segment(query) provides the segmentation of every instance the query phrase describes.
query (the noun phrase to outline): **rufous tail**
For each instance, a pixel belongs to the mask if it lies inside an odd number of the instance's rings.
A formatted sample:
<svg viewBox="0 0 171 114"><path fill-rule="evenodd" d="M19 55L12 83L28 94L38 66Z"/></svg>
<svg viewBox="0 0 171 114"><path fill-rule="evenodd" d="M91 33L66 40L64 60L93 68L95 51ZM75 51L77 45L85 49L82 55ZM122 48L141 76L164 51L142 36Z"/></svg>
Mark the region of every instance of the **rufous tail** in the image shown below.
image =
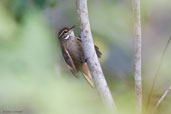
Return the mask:
<svg viewBox="0 0 171 114"><path fill-rule="evenodd" d="M83 63L81 67L81 71L83 75L93 89L94 87L94 83L91 75L87 64L86 62L84 63Z"/></svg>

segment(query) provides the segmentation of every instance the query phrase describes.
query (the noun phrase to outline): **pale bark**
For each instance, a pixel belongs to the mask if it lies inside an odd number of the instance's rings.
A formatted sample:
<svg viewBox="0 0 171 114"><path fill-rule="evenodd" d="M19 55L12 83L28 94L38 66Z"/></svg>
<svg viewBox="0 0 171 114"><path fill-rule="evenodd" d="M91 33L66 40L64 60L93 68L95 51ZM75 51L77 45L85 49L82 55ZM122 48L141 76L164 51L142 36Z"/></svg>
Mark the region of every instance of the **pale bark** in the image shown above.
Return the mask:
<svg viewBox="0 0 171 114"><path fill-rule="evenodd" d="M140 112L141 112L142 104L142 89L141 74L141 28L140 13L140 0L132 0L132 6L134 17L134 29L135 35L134 33L135 41L135 56L134 61L135 69L134 73L135 83L135 90L138 103L138 107Z"/></svg>
<svg viewBox="0 0 171 114"><path fill-rule="evenodd" d="M98 58L95 51L92 35L90 27L89 19L88 15L87 0L77 0L77 9L78 19L80 26L81 34L83 49L85 56L87 60L88 66L90 70L92 76L95 83L95 86L102 99L103 103L109 107L116 109L112 96L107 84L103 73L100 65L99 62Z"/></svg>
<svg viewBox="0 0 171 114"><path fill-rule="evenodd" d="M151 113L154 114L161 103L167 95L168 93L171 89L171 84L169 88L170 89L167 89L158 101L154 108L153 112Z"/></svg>

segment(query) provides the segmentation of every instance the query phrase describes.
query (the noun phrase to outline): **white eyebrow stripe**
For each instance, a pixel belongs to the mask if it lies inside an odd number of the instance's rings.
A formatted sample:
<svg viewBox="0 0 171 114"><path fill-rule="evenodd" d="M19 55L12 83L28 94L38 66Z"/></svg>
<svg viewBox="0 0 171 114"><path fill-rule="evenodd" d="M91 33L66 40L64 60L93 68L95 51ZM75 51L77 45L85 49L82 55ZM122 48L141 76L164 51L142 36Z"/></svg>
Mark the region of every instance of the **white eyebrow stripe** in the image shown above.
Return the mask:
<svg viewBox="0 0 171 114"><path fill-rule="evenodd" d="M60 38L63 33L68 31L69 30L66 30L62 31L59 35Z"/></svg>

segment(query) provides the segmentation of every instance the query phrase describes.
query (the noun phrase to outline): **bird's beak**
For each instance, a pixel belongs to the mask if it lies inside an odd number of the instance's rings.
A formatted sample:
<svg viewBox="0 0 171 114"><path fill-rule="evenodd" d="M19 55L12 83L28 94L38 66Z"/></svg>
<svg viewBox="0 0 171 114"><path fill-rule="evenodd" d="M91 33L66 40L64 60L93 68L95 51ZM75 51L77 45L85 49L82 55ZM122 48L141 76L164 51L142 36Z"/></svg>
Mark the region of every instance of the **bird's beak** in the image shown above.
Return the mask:
<svg viewBox="0 0 171 114"><path fill-rule="evenodd" d="M70 30L74 30L75 26L74 24L70 29Z"/></svg>
<svg viewBox="0 0 171 114"><path fill-rule="evenodd" d="M74 25L69 29L69 33L70 35L73 31L75 27L75 25Z"/></svg>

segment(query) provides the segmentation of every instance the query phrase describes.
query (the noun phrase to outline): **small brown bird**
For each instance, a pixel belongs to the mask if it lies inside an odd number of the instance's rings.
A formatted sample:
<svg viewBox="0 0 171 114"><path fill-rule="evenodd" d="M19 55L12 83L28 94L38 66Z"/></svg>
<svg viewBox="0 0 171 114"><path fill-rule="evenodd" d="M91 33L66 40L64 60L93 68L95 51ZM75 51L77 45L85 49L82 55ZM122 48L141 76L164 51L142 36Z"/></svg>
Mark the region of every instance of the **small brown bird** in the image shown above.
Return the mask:
<svg viewBox="0 0 171 114"><path fill-rule="evenodd" d="M79 71L82 72L83 75L87 80L91 86L92 87L94 87L94 84L87 64L87 60L84 55L82 47L82 43L81 38L77 37L75 37L73 29L75 28L75 25L70 28L66 27L63 28L59 31L58 36L61 47L62 53L66 63L67 63L67 66L73 74L74 76L78 78L79 77L78 74ZM100 58L102 54L97 46L95 46L95 49L98 57Z"/></svg>

